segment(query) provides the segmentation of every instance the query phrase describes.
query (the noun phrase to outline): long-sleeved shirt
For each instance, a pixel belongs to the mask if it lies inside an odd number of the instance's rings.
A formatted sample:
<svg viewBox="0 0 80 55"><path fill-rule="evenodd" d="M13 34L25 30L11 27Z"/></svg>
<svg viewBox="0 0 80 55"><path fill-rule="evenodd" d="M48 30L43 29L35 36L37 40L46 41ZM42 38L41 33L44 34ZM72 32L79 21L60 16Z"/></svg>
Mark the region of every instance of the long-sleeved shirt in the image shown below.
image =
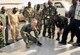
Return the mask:
<svg viewBox="0 0 80 55"><path fill-rule="evenodd" d="M80 20L80 2L78 3L77 4L75 12L75 19Z"/></svg>
<svg viewBox="0 0 80 55"><path fill-rule="evenodd" d="M77 4L72 4L70 8L69 13L68 13L70 18L73 19L74 19L75 13L76 8Z"/></svg>
<svg viewBox="0 0 80 55"><path fill-rule="evenodd" d="M27 24L29 25L25 25L21 28L21 32L24 31L22 32L27 32L27 33L32 35L33 36L38 37L38 33L37 30L31 27L31 24ZM31 34L31 31L35 32L33 33L35 34Z"/></svg>

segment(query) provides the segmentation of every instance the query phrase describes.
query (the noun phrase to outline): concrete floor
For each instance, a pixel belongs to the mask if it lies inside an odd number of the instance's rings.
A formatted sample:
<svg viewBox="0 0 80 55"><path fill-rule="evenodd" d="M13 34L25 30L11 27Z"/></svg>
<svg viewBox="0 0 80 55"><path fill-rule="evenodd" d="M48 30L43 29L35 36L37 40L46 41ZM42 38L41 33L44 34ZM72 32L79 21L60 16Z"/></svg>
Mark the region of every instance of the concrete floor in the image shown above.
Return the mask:
<svg viewBox="0 0 80 55"><path fill-rule="evenodd" d="M27 49L25 46L25 42L24 44L23 40L21 40L17 42L5 47L0 49L0 55L80 55L80 47L75 47L70 44L64 45L60 45L58 42L58 41L52 39L41 37L39 39L43 45L41 47L36 45L37 44L30 44L30 49Z"/></svg>

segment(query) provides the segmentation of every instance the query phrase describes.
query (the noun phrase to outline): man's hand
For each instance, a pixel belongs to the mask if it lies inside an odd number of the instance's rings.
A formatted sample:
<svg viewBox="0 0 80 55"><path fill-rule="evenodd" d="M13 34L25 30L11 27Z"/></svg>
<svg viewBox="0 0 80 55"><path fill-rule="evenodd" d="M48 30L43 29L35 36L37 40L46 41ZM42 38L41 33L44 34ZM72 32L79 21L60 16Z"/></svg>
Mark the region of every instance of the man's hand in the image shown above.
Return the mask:
<svg viewBox="0 0 80 55"><path fill-rule="evenodd" d="M31 35L29 34L28 33L23 31L23 32L26 37L26 33L28 35Z"/></svg>
<svg viewBox="0 0 80 55"><path fill-rule="evenodd" d="M31 31L30 34L31 36L35 37L34 31Z"/></svg>

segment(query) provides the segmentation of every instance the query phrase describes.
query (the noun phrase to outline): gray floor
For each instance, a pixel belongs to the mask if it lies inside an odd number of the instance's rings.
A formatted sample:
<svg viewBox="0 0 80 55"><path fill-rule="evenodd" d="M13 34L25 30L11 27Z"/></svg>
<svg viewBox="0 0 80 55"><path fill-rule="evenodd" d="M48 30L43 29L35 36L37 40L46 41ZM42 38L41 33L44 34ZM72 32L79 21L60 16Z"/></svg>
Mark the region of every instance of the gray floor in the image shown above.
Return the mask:
<svg viewBox="0 0 80 55"><path fill-rule="evenodd" d="M55 40L42 37L39 38L39 39L43 45L41 47L36 45L37 44L30 44L30 49L27 49L25 46L25 42L24 44L23 40L21 40L17 42L5 47L1 49L0 50L0 55L80 55L80 47L73 47L73 46L69 44L65 45L61 45L58 43L59 42Z"/></svg>

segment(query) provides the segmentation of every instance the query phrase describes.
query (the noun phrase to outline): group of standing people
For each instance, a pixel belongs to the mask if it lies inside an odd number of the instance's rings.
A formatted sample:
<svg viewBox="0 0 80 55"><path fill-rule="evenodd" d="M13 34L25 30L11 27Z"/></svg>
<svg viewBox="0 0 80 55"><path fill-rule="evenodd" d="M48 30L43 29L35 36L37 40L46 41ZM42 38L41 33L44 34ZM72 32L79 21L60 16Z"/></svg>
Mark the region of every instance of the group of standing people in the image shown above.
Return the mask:
<svg viewBox="0 0 80 55"><path fill-rule="evenodd" d="M54 38L55 30L55 25L59 27L61 32L62 28L63 30L65 23L64 25L65 21L62 20L67 19L66 17L58 15L57 12L57 11L56 7L54 7L52 2L50 1L47 2L49 3L44 3L43 6L44 7L41 11L40 4L37 4L36 8L34 10L31 6L31 2L28 2L28 6L25 7L23 11L23 14L25 18L26 22L30 23L27 25L23 25L23 26L20 32L21 32L21 36L22 36L25 43L26 43L26 47L29 48L29 43L28 45L29 40L33 41L34 43L38 42L37 43L40 47L42 44L38 41L38 37L41 32L42 26L43 24L43 34L41 34L45 37L52 38ZM48 36L46 36L46 32L48 28ZM33 31L35 35L32 35L32 31ZM37 20L37 24L36 22L35 24L36 21L32 21L34 20ZM61 34L57 35L60 36L60 35Z"/></svg>
<svg viewBox="0 0 80 55"><path fill-rule="evenodd" d="M68 34L71 30L71 39L68 43L72 43L74 44L73 45L74 46L80 46L80 0L72 0L72 7L71 5L68 15L69 13L68 17L70 18L70 24L64 28L63 35L62 36L62 40L58 43L66 45L67 43L67 37ZM76 43L74 43L73 42L73 37L76 36L77 38L77 39Z"/></svg>
<svg viewBox="0 0 80 55"><path fill-rule="evenodd" d="M44 5L42 6L44 6L43 10L39 10L40 6L39 4L38 4L36 9L35 9L37 12L34 11L34 13L33 17L36 17L34 18L38 20L37 26L35 26L39 28L39 33L41 31L41 27L39 27L43 25L42 24L44 25L43 31L43 35L45 38L46 34L46 30L48 29L48 36L47 37L51 38L51 35L53 39L54 37L55 29L55 25L59 28L59 32L57 33L58 37L56 40L58 40L60 44L67 44L67 36L70 31L71 31L71 40L68 42L69 44L73 42L73 38L76 34L77 40L77 42L72 44L75 46L80 46L80 36L79 38L80 34L79 36L80 30L80 20L79 22L80 18L79 20L80 16L79 12L80 13L79 11L80 9L79 8L80 4L80 0L72 0L72 4L68 13L68 17L61 16L57 14L57 12L56 7L53 6L51 1L48 1L48 5L47 7L45 2ZM59 38L61 33L61 32L64 27L64 29L62 35L62 39L61 42ZM70 18L70 24L68 24L68 19L66 18Z"/></svg>
<svg viewBox="0 0 80 55"><path fill-rule="evenodd" d="M12 39L14 42L17 41L17 38L19 34L19 23L18 12L17 14L18 10L17 8L13 8L12 10L13 11L9 13L9 11L7 14L5 7L2 7L0 13L0 29L1 27L0 32L0 48L2 46L9 45L10 44L8 40L10 34L9 29L11 31L11 35Z"/></svg>

